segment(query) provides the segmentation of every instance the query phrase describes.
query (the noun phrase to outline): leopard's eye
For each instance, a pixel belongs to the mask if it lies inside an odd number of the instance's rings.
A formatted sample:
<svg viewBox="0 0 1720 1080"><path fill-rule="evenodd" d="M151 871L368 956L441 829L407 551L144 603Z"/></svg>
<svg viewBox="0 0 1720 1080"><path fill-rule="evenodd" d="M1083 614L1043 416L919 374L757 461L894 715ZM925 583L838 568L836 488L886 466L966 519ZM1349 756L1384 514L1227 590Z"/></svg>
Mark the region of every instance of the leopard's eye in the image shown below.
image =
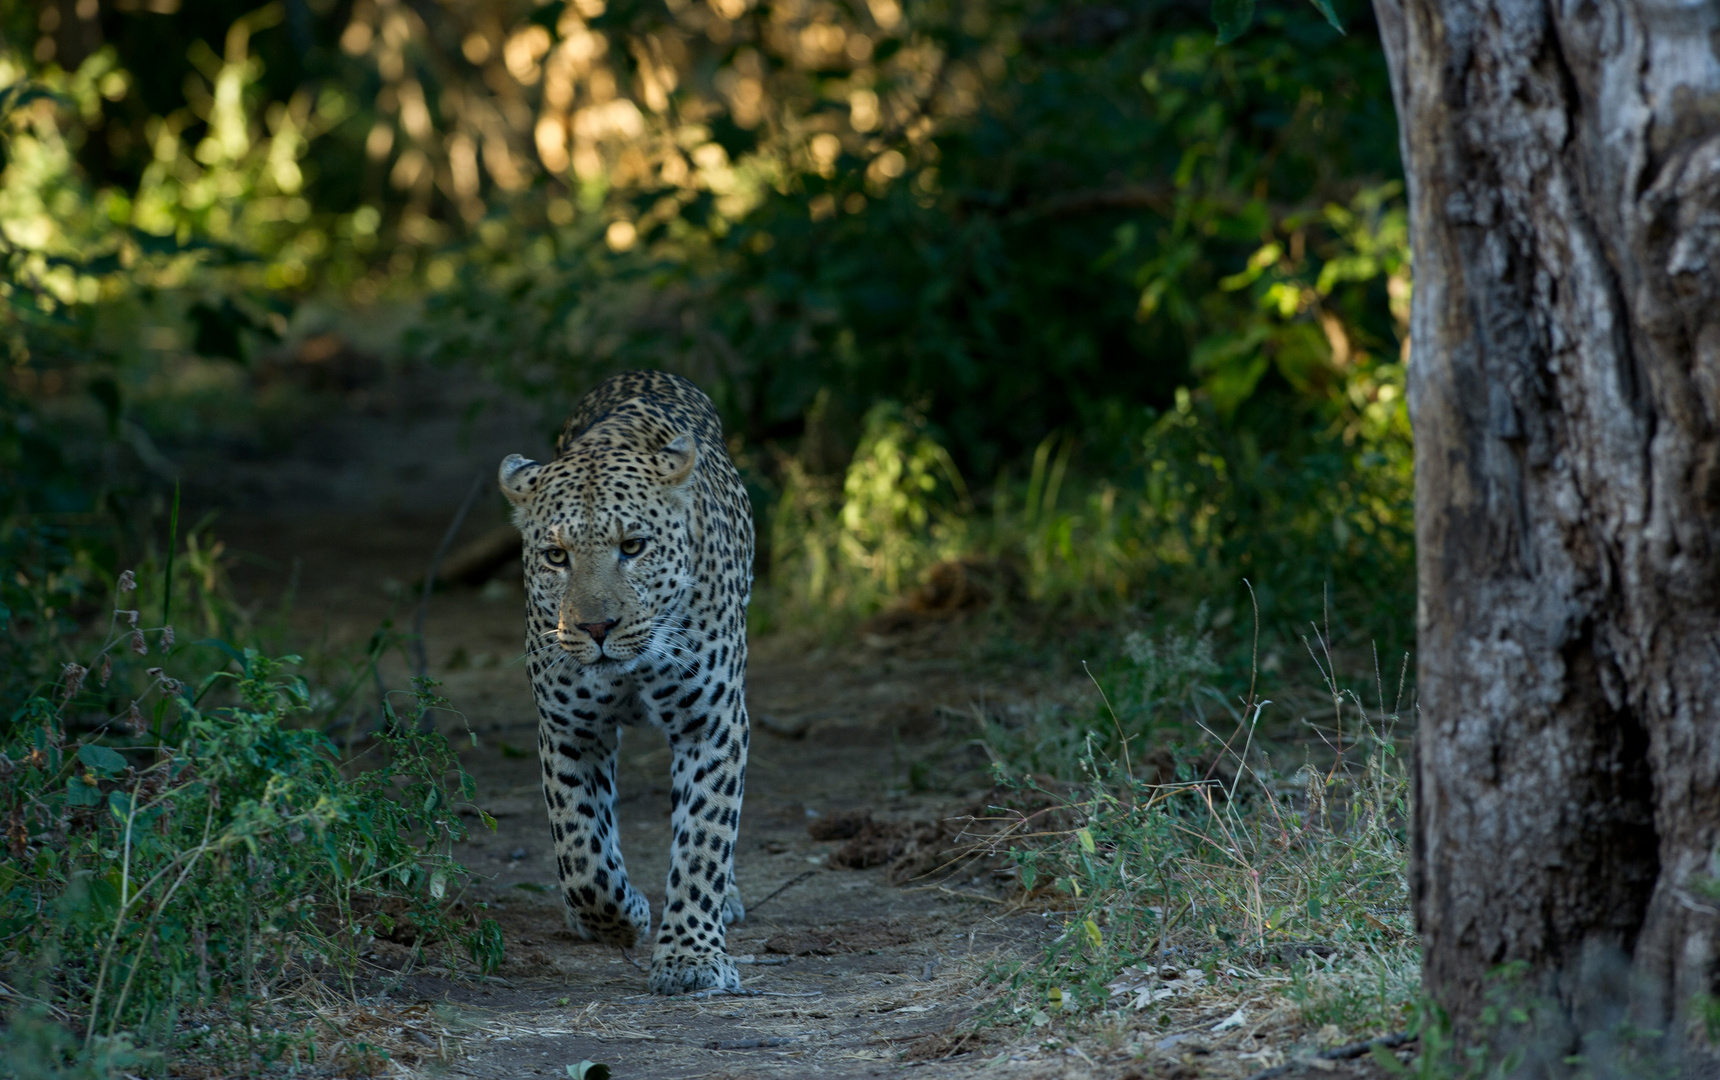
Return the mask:
<svg viewBox="0 0 1720 1080"><path fill-rule="evenodd" d="M640 538L631 538L621 542L619 549L622 555L630 558L638 555L644 549L645 541Z"/></svg>
<svg viewBox="0 0 1720 1080"><path fill-rule="evenodd" d="M544 560L550 565L559 567L568 564L568 554L563 548L546 548L543 553Z"/></svg>

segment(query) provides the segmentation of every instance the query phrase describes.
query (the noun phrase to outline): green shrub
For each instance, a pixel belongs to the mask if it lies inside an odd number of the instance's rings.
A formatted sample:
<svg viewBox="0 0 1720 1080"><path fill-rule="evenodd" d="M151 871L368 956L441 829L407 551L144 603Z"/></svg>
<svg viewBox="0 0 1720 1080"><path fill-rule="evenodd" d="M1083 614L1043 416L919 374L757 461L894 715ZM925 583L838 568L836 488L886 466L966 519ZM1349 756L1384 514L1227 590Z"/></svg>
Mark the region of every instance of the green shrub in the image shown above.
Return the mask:
<svg viewBox="0 0 1720 1080"><path fill-rule="evenodd" d="M1292 642L1295 599L1325 594L1352 617L1347 639L1374 640L1394 652L1409 645L1398 614L1413 604L1413 544L1408 442L1394 430L1347 445L1341 432L1311 438L1296 454L1262 454L1248 436L1222 423L1209 400L1184 392L1170 411L1147 418L1125 465L1107 480L1072 474L1078 440L1058 432L1042 440L1022 481L1002 472L977 506L930 423L893 402L881 402L867 413L858 447L843 473L822 476L801 456L781 455L775 466L781 487L769 502L764 547L770 560L758 603L763 626L783 619L829 623L872 613L918 584L933 565L950 560L1002 564L1020 587L1019 601L1106 618L1168 604L1180 616L1201 596L1223 595L1249 580L1271 633Z"/></svg>
<svg viewBox="0 0 1720 1080"><path fill-rule="evenodd" d="M290 1017L262 1006L296 981L318 979L351 996L358 991L360 949L378 932L416 942L416 963L435 958L453 968L464 951L488 971L502 958L494 922L467 926L448 907L465 874L451 852L466 830L455 809L473 790L444 737L419 731L425 713L446 706L421 679L407 715L385 704L385 722L366 768L347 776L328 738L296 722L307 710L309 688L290 670L299 658L272 659L215 639L177 645L171 627L154 627L122 608L90 660L64 664L60 679L11 710L0 755L0 976L37 1010L18 1009L7 1019L19 1035L3 1068L22 1076L43 1065L22 1060L46 1052L89 1063L133 1044L183 1051L200 1038L199 1054L236 1055L242 1067L286 1052L300 1033ZM187 1012L215 1004L244 1017L243 1038L229 1045L220 1026L196 1037L179 1028ZM189 652L220 659L193 682L152 666L116 697L115 692L149 660L185 667ZM71 1036L41 1034L45 1016L60 1021ZM124 602L133 583L126 574L115 597Z"/></svg>
<svg viewBox="0 0 1720 1080"><path fill-rule="evenodd" d="M860 445L840 478L821 477L791 456L779 463L784 486L769 512L769 547L775 591L769 599L775 609L824 618L833 612L865 613L896 595L936 561L961 555L967 549L969 503L965 486L947 451L931 436L923 419L892 401L881 401L866 414Z"/></svg>

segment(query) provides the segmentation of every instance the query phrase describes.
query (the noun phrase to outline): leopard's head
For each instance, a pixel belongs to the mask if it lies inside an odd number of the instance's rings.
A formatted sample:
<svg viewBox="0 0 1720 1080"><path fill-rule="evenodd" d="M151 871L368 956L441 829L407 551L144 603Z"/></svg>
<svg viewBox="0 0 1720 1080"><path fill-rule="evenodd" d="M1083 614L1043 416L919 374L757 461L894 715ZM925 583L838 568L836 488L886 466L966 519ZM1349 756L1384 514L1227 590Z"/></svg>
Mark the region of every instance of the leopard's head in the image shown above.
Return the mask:
<svg viewBox="0 0 1720 1080"><path fill-rule="evenodd" d="M582 437L557 459L543 464L512 454L499 467L499 486L513 505L515 521L522 534L525 581L533 639L527 644L530 652L560 650L578 664L628 670L665 649L682 628L676 617L692 580L692 478L698 450L691 434L614 437L599 430Z"/></svg>

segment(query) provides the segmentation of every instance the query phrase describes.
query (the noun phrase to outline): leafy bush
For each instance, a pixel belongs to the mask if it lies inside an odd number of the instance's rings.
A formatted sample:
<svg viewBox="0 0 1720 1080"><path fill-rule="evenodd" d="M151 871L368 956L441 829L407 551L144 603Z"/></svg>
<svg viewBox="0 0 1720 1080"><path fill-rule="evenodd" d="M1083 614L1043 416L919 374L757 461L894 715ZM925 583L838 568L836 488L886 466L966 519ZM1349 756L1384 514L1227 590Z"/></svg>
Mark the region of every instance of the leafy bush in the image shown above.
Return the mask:
<svg viewBox="0 0 1720 1080"><path fill-rule="evenodd" d="M759 597L762 620L828 620L871 613L923 579L936 564L956 559L1007 564L1031 603L1110 618L1130 609L1193 607L1193 597L1229 594L1246 578L1273 633L1293 643L1289 625L1303 598L1325 595L1350 614L1348 638L1373 639L1392 652L1410 644L1397 613L1412 605L1414 585L1408 442L1394 434L1348 447L1339 433L1307 439L1301 454L1263 454L1255 442L1219 421L1209 400L1183 392L1172 409L1149 419L1124 467L1106 481L1072 474L1077 440L1057 433L1041 441L1020 481L1004 471L976 502L927 421L887 400L868 413L859 447L844 473L820 476L801 456L783 454L776 463L782 487L768 504L768 575Z"/></svg>
<svg viewBox="0 0 1720 1080"><path fill-rule="evenodd" d="M773 580L780 584L769 600L774 609L800 613L865 612L907 587L934 562L963 554L968 538L967 516L973 511L964 485L947 451L931 437L922 418L888 399L875 405L866 415L859 447L841 477L820 476L791 456L780 462L783 489L770 508L768 540Z"/></svg>
<svg viewBox="0 0 1720 1080"><path fill-rule="evenodd" d="M864 9L736 6L730 14L617 1L594 21L568 5L542 43L568 42L594 74L645 49L676 97L656 106L647 83L633 99L545 101L552 132L571 113L576 191L547 205L548 223L514 242L506 223L447 258L454 280L438 290L423 343L446 356L487 356L500 377L562 407L597 378L620 366L669 366L714 385L730 425L751 443L799 437L821 393L857 419L882 397L909 403L945 431L944 442L963 469L982 477L1024 454L1054 427L1108 435L1117 409L1168 405L1177 385L1211 384L1227 416L1256 392L1275 409L1320 397L1331 373L1367 352L1397 352L1383 278L1401 266L1345 275L1353 230L1379 217L1331 215L1398 173L1384 66L1361 7L1343 37L1311 5L1272 10L1265 30L1220 48L1200 10L1167 3L1108 9L1013 0L968 7L890 1ZM591 85L627 86L621 73Z"/></svg>
<svg viewBox="0 0 1720 1080"><path fill-rule="evenodd" d="M419 733L424 713L445 706L421 680L410 716L387 707L374 765L348 778L328 738L293 721L307 711L308 688L290 669L297 657L276 660L214 640L176 645L172 627L149 627L135 610L120 609L88 662L66 662L56 683L24 700L7 717L0 763L0 817L6 833L0 859L0 974L36 1011L16 1010L8 1022L33 1031L51 1017L74 1034L20 1037L7 1068L20 1073L44 1065L17 1057L46 1051L90 1062L133 1044L163 1046L236 1059L238 1069L285 1052L297 1036L290 1017L261 1006L297 980L321 980L350 995L362 976L358 952L375 933L416 941L419 962L433 944L450 967L464 950L486 971L501 961L494 923L464 926L446 906L463 875L451 848L466 832L455 806L473 790L443 736ZM187 1014L214 1002L247 1016L237 1042L222 1024L200 1036L179 1029ZM223 664L192 683L155 666L136 676L152 650L179 668L190 650L224 653ZM135 585L127 572L115 595L122 603Z"/></svg>
<svg viewBox="0 0 1720 1080"><path fill-rule="evenodd" d="M1407 237L1385 73L1365 4L1323 8L1299 3L1262 10L1259 30L1219 42L1201 6L1151 3L1118 9L1011 0L966 6L888 0L858 7L673 6L614 0L605 6L492 4L400 10L364 3L321 11L113 13L87 49L21 23L0 56L8 144L0 216L10 373L6 407L33 455L132 481L68 490L81 507L161 489L159 441L266 427L250 365L263 349L336 321L349 300L429 301L406 347L488 370L558 420L573 397L617 366L671 367L696 377L720 404L764 515L763 548L794 608L869 610L940 560L973 556L1019 563L1034 598L1099 611L1141 601L1167 583L1254 580L1266 604L1326 585L1397 611L1409 586L1409 436L1402 395L1409 287ZM29 561L115 565L108 537L69 559L39 551ZM908 442L878 441L880 407L914 429ZM34 490L8 516L71 509ZM877 518L879 482L908 503Z"/></svg>

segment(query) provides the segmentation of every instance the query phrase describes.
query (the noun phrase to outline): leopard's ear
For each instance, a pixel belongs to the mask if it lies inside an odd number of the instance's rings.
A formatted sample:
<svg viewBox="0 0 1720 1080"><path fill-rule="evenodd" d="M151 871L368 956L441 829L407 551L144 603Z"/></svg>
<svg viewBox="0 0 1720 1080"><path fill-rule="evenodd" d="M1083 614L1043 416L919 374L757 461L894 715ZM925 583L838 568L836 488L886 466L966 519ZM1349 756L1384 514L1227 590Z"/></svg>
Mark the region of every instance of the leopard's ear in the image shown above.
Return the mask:
<svg viewBox="0 0 1720 1080"><path fill-rule="evenodd" d="M516 507L524 506L535 492L542 468L541 464L514 453L503 460L498 471L498 480L501 490Z"/></svg>
<svg viewBox="0 0 1720 1080"><path fill-rule="evenodd" d="M669 441L659 453L661 476L667 486L676 487L685 484L691 475L697 460L696 444L690 433L683 432Z"/></svg>

